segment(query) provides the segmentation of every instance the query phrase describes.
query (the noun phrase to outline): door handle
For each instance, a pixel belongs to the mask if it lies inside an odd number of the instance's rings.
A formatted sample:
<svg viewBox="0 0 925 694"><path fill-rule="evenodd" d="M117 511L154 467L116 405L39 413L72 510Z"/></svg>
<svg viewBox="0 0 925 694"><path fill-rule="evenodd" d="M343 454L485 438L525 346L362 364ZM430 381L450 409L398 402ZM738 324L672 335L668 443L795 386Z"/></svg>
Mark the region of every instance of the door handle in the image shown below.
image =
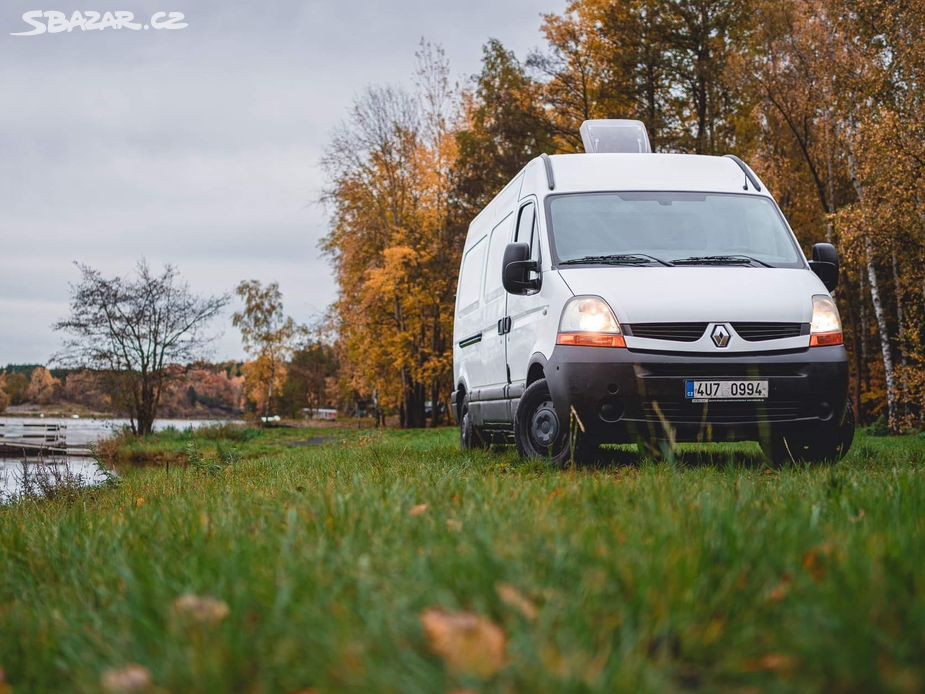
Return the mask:
<svg viewBox="0 0 925 694"><path fill-rule="evenodd" d="M512 320L510 316L506 316L498 320L497 325L499 335L503 335L509 333L511 329L512 325Z"/></svg>

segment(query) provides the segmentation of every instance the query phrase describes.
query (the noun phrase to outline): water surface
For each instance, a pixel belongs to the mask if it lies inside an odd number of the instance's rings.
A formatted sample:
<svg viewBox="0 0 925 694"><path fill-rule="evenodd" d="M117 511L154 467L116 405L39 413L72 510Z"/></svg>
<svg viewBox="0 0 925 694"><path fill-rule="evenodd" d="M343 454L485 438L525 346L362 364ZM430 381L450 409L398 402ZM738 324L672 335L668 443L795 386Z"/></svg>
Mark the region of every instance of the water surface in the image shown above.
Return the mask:
<svg viewBox="0 0 925 694"><path fill-rule="evenodd" d="M68 483L90 486L102 483L113 473L102 469L93 458L84 455L78 456L59 455L36 457L0 457L0 503L5 503L20 496L25 492L35 493L43 486ZM0 417L0 424L6 424L5 429L14 429L22 423L32 423L57 424L66 426L65 442L68 448L85 450L96 442L129 426L129 420L113 418L82 418L78 419L47 417ZM225 423L229 420L162 419L155 422L155 431L173 428L180 430L195 429Z"/></svg>

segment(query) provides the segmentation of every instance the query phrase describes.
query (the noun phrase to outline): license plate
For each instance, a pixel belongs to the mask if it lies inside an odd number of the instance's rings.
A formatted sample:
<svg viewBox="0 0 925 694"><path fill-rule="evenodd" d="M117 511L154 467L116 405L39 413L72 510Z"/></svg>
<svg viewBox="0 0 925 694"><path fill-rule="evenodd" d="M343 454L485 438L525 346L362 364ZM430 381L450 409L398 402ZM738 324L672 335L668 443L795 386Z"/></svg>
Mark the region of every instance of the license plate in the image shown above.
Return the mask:
<svg viewBox="0 0 925 694"><path fill-rule="evenodd" d="M745 381L720 381L686 380L685 385L685 392L686 398L695 402L701 401L724 400L765 400L768 396L768 381L749 380Z"/></svg>

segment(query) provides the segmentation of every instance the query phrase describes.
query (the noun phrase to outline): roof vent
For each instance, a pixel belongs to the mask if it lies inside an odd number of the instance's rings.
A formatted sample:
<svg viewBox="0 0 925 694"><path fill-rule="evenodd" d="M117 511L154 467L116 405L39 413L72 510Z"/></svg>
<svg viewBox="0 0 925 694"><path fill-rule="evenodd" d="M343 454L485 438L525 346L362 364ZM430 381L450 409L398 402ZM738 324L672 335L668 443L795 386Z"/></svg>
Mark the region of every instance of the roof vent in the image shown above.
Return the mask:
<svg viewBox="0 0 925 694"><path fill-rule="evenodd" d="M585 151L589 153L648 153L652 151L645 126L641 121L622 119L585 120L580 127L580 132Z"/></svg>

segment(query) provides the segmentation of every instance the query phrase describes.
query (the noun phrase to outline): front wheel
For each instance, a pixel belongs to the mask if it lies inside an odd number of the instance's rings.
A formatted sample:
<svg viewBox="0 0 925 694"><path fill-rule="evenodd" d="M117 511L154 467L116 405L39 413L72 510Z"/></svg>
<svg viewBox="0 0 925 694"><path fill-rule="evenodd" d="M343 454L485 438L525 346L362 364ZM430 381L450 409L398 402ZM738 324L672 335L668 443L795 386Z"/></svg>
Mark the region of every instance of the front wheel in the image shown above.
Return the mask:
<svg viewBox="0 0 925 694"><path fill-rule="evenodd" d="M761 442L762 451L772 464L779 465L791 463L812 463L837 462L847 454L852 444L855 431L855 423L853 409L849 403L842 422L838 425L821 428L816 430L791 434L774 434L768 439Z"/></svg>
<svg viewBox="0 0 925 694"><path fill-rule="evenodd" d="M569 421L562 421L556 412L546 379L539 379L526 388L518 404L514 425L517 450L522 457L530 459L545 459L559 467L565 467L572 459L569 437L570 431ZM576 460L583 462L593 457L597 447L588 439L580 443L575 456Z"/></svg>

